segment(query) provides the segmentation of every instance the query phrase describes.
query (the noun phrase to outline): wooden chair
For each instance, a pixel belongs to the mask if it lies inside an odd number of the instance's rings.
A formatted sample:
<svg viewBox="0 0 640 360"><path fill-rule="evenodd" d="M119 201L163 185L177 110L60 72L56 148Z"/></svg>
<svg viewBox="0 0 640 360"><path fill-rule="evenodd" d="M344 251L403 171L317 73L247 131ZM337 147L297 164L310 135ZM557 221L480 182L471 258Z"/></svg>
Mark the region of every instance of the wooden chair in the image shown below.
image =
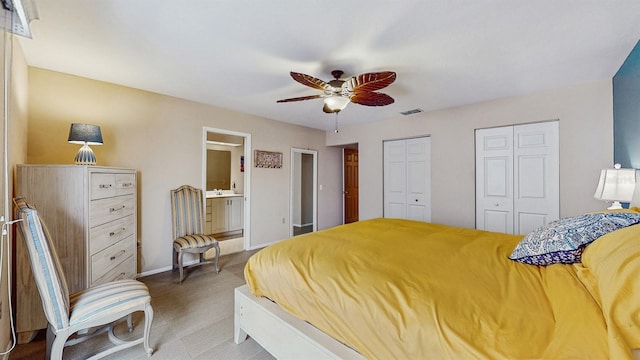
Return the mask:
<svg viewBox="0 0 640 360"><path fill-rule="evenodd" d="M14 202L17 209L20 233L28 253L34 278L42 300L45 315L48 321L46 359L62 359L64 347L82 342L92 336L108 331L109 340L116 345L90 357L97 359L126 348L142 343L149 357L154 350L149 346L149 335L153 318L153 310L150 303L151 299L147 286L140 282L132 279L115 281L70 294L64 273L51 240L51 236L36 209L26 203L23 198L16 198ZM143 336L137 339L126 341L117 338L113 332L113 326L126 317L129 331L133 330L131 314L137 311L143 311L145 315ZM74 333L76 337L69 339Z"/></svg>
<svg viewBox="0 0 640 360"><path fill-rule="evenodd" d="M179 267L180 275L180 283L182 283L184 276L184 270L183 257L184 253L194 253L199 255L199 261L187 267L199 266L206 264L214 263L216 272L219 272L218 261L220 253L219 243L214 237L204 234L204 217L203 194L202 190L186 185L184 185L171 191L171 201L173 233L173 270ZM213 261L204 259L204 253L213 248L217 250Z"/></svg>

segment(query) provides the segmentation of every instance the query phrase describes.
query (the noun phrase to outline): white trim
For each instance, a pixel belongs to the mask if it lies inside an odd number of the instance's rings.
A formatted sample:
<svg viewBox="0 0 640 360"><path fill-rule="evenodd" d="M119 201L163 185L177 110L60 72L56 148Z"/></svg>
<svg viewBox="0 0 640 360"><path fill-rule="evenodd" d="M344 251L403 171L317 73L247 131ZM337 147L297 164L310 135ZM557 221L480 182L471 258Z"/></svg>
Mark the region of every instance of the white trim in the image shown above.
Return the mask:
<svg viewBox="0 0 640 360"><path fill-rule="evenodd" d="M272 241L272 242L265 243L254 245L253 245L249 248L246 250L249 251L259 249L266 247L270 245L275 244L285 239L281 239L281 240Z"/></svg>
<svg viewBox="0 0 640 360"><path fill-rule="evenodd" d="M172 265L167 266L157 269L155 269L136 274L135 278L137 278L154 275L156 274L173 270ZM239 239L233 238L235 239L231 239L220 241L220 256L231 254L237 252L241 251L228 251L228 247L223 246L226 242L228 244L231 242ZM198 258L183 262L185 267L198 263L199 262ZM138 240L138 248L141 246ZM244 240L243 243L244 246Z"/></svg>
<svg viewBox="0 0 640 360"><path fill-rule="evenodd" d="M138 274L137 273L136 279L139 278L153 275L164 272L170 271L172 270L172 266L170 265L168 266L162 267L160 268L142 272ZM185 261L185 265L186 267L186 263Z"/></svg>
<svg viewBox="0 0 640 360"><path fill-rule="evenodd" d="M341 192L342 210L342 214L341 223L345 225L346 212L346 208L345 193L346 189L345 174L345 152L346 148L344 147L343 146L341 153L342 160L341 163L341 177L342 185ZM358 175L358 180L359 178L359 173ZM359 198L358 201L359 203Z"/></svg>
<svg viewBox="0 0 640 360"><path fill-rule="evenodd" d="M294 189L294 165L294 153L309 154L313 156L313 221L313 232L317 231L318 217L318 199L317 195L318 191L318 159L318 151L314 150L297 148L292 147L290 154L290 182L289 186L290 190L290 197L289 201L290 211L290 221L293 221L294 217L293 211L294 211L293 203L294 195L293 193ZM294 237L293 227L293 223L289 230L290 237Z"/></svg>
<svg viewBox="0 0 640 360"><path fill-rule="evenodd" d="M247 250L252 248L251 243L251 219L250 212L251 206L250 202L251 184L251 170L252 166L251 147L251 134L223 129L207 127L203 127L202 156L202 188L206 190L206 166L207 134L209 132L236 136L244 138L244 188L243 192L244 196L244 222L243 226L244 232L244 249Z"/></svg>
<svg viewBox="0 0 640 360"><path fill-rule="evenodd" d="M136 278L144 277L154 275L160 273L171 271L173 270L172 264L164 267L147 271L137 274ZM188 266L198 263L199 262L198 258L193 260L186 261L182 264L185 268Z"/></svg>
<svg viewBox="0 0 640 360"><path fill-rule="evenodd" d="M305 224L292 224L293 227L299 227L297 228L305 227L311 225L313 225L313 223L307 223Z"/></svg>

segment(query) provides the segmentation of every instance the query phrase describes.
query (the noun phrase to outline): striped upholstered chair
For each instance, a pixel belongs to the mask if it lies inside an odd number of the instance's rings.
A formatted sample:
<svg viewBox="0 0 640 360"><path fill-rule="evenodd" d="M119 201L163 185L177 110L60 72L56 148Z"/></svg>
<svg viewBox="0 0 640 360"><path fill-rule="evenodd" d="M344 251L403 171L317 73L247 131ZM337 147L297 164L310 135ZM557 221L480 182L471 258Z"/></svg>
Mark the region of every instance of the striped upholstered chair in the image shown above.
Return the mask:
<svg viewBox="0 0 640 360"><path fill-rule="evenodd" d="M203 191L188 185L184 185L171 191L171 202L173 234L173 270L179 267L180 277L180 283L182 283L184 276L184 270L183 257L184 253L194 253L199 255L199 261L189 267L212 263L215 263L216 272L219 272L218 262L220 251L218 241L212 236L204 234L204 218ZM214 261L205 260L204 253L214 247L216 251Z"/></svg>
<svg viewBox="0 0 640 360"><path fill-rule="evenodd" d="M96 359L126 348L143 343L146 353L150 356L154 350L149 346L149 335L153 318L153 310L150 303L151 298L146 285L134 279L120 280L90 288L73 294L69 294L66 280L49 232L39 216L37 211L22 198L14 199L17 210L20 234L28 251L32 272L43 303L44 312L48 321L46 359L62 359L64 347L82 342L88 337L107 331L114 346L94 355L91 359ZM117 338L113 332L113 326L126 317L129 331L133 330L131 313L143 311L145 315L143 336L137 339L126 341ZM70 340L69 337L74 334L78 335Z"/></svg>

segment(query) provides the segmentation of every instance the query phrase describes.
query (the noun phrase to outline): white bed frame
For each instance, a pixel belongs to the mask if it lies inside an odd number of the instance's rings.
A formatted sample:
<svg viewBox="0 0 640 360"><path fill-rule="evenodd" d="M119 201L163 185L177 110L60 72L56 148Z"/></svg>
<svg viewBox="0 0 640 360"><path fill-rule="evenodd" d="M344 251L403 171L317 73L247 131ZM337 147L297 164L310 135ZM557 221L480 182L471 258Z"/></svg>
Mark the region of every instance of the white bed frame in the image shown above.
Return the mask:
<svg viewBox="0 0 640 360"><path fill-rule="evenodd" d="M351 359L364 360L365 358L356 351L322 332L308 323L295 317L281 309L278 305L264 298L255 297L250 292L246 284L235 289L234 341L237 345L246 340L247 336L251 336L259 344L277 359Z"/></svg>

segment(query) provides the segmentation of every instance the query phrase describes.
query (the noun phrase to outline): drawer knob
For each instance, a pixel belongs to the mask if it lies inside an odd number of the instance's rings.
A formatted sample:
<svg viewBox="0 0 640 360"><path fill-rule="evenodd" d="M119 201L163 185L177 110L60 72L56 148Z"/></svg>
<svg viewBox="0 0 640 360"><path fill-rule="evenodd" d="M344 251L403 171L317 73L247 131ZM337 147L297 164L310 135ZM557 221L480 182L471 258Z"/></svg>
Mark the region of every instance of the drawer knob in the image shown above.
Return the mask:
<svg viewBox="0 0 640 360"><path fill-rule="evenodd" d="M110 232L109 235L109 236L113 236L120 233L124 232L126 229L127 228L123 227L122 228L115 231Z"/></svg>
<svg viewBox="0 0 640 360"><path fill-rule="evenodd" d="M125 208L125 205L121 205L123 206L115 208L110 208L109 211L112 212L119 211Z"/></svg>
<svg viewBox="0 0 640 360"><path fill-rule="evenodd" d="M107 189L112 187L112 184L99 184L99 188L102 189Z"/></svg>
<svg viewBox="0 0 640 360"><path fill-rule="evenodd" d="M120 250L118 253L110 257L110 261L113 261L114 260L118 257L126 253L126 251L124 250Z"/></svg>

